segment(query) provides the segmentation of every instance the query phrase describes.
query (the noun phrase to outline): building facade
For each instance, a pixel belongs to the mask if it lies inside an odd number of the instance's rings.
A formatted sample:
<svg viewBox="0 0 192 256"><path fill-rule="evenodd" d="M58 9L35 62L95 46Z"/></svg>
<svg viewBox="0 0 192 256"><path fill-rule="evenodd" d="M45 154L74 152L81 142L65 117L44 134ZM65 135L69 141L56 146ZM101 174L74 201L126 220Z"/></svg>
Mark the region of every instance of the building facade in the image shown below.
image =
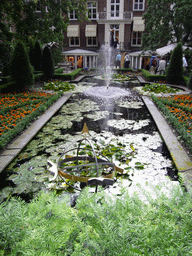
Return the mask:
<svg viewBox="0 0 192 256"><path fill-rule="evenodd" d="M71 51L77 49L85 49L90 51L97 52L102 45L108 45L113 46L119 50L122 56L127 52L132 52L139 51L141 47L142 35L145 29L144 21L142 17L147 8L146 4L147 0L92 0L87 2L87 16L89 19L89 21L83 22L79 22L76 17L75 10L69 14L69 19L70 23L67 30L64 34L63 52Z"/></svg>

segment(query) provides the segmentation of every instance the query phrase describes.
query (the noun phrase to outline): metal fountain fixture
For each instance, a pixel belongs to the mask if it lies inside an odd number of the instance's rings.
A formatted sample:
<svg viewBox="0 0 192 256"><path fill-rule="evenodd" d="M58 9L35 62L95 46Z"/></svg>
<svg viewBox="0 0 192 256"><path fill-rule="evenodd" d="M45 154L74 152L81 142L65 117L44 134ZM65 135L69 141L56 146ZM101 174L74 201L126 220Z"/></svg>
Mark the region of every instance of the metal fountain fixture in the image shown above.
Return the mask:
<svg viewBox="0 0 192 256"><path fill-rule="evenodd" d="M96 186L95 192L97 192L98 185L103 186L109 186L114 184L115 171L122 172L124 171L120 168L116 167L114 163L110 162L107 158L100 153L95 150L93 145L91 141L86 137L78 141L72 142L70 146L66 147L61 155L57 161L57 164L55 164L48 159L48 163L49 171L55 176L49 180L54 181L59 177L63 179L66 183L75 189L82 190L70 184L66 181L68 180L76 182L80 182L80 187L89 186ZM82 134L89 133L86 123L85 122ZM79 144L76 146L73 144Z"/></svg>

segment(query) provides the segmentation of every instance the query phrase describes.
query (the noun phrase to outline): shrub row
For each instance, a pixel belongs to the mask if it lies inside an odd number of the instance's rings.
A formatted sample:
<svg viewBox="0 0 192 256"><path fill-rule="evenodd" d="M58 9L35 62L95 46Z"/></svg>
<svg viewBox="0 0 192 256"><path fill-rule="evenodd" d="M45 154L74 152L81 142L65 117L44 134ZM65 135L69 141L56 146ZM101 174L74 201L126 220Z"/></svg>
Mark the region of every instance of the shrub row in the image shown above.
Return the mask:
<svg viewBox="0 0 192 256"><path fill-rule="evenodd" d="M148 81L153 82L161 82L166 80L166 75L151 75L151 74L148 70L142 69L141 70L141 71L143 75Z"/></svg>

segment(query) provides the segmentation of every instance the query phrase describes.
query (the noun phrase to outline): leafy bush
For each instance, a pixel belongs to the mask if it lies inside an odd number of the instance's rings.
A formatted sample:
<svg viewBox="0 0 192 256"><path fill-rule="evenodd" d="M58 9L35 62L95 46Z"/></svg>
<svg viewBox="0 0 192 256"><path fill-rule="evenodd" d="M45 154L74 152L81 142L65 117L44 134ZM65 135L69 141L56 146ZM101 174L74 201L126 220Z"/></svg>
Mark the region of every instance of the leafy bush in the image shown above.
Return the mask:
<svg viewBox="0 0 192 256"><path fill-rule="evenodd" d="M0 219L1 226L0 233L1 238L0 243L0 252L4 255L84 255L88 256L95 255L111 256L118 255L190 255L192 251L191 245L192 215L191 211L192 207L191 192L187 193L183 191L178 187L171 190L169 198L159 192L157 188L153 189L149 187L153 195L157 195L157 199L152 199L150 195L144 192L144 197L148 200L147 204L136 195L130 196L126 192L121 196L115 197L108 195L103 191L95 194L89 194L87 188L83 191L77 201L76 207L72 209L69 205L69 196L58 197L50 193L42 193L35 199L31 203L27 204L20 200L13 199L0 205L1 214Z"/></svg>
<svg viewBox="0 0 192 256"><path fill-rule="evenodd" d="M52 81L52 82L47 83L44 85L44 89L46 90L59 91L68 91L72 89L74 89L75 86L74 85L69 83L69 82L56 81Z"/></svg>
<svg viewBox="0 0 192 256"><path fill-rule="evenodd" d="M189 79L187 84L188 88L192 90L192 73L191 71L189 78Z"/></svg>
<svg viewBox="0 0 192 256"><path fill-rule="evenodd" d="M156 83L157 84L146 84L142 89L143 91L147 91L157 93L174 93L180 90L169 87L164 84L160 84Z"/></svg>
<svg viewBox="0 0 192 256"><path fill-rule="evenodd" d="M19 40L14 49L14 50L10 63L10 72L12 80L13 82L14 80L17 84L17 88L14 89L18 90L22 90L25 86L30 85L33 83L33 74L32 69L27 52L24 44L20 41Z"/></svg>
<svg viewBox="0 0 192 256"><path fill-rule="evenodd" d="M52 55L50 50L48 46L46 46L43 51L42 60L42 70L47 80L47 78L52 78L54 75L54 63Z"/></svg>
<svg viewBox="0 0 192 256"><path fill-rule="evenodd" d="M173 84L179 84L183 83L183 64L182 57L183 59L182 49L182 45L180 42L175 48L173 51L173 54L172 54L169 66L168 65L166 76L168 83Z"/></svg>

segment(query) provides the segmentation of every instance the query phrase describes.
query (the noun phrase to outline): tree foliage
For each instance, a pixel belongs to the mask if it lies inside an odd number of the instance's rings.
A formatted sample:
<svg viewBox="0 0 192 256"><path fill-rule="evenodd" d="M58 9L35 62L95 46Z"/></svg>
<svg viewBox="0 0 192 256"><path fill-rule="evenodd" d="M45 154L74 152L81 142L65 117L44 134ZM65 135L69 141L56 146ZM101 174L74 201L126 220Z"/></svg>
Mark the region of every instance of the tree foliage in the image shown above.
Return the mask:
<svg viewBox="0 0 192 256"><path fill-rule="evenodd" d="M168 82L168 83L173 84L177 84L177 85L182 83L183 81L183 65L182 56L183 58L182 49L182 45L180 42L175 48L173 51L171 58L170 63L167 70L166 78Z"/></svg>
<svg viewBox="0 0 192 256"><path fill-rule="evenodd" d="M19 90L24 88L24 86L29 85L31 85L33 82L33 77L32 68L30 64L29 58L24 44L20 41L18 41L14 49L14 50L10 63L10 72L12 80L16 82L17 84L17 86L16 90Z"/></svg>
<svg viewBox="0 0 192 256"><path fill-rule="evenodd" d="M54 73L54 63L52 55L50 50L48 46L46 46L43 51L42 60L42 71L43 71L46 78L46 79L49 78L53 77Z"/></svg>
<svg viewBox="0 0 192 256"><path fill-rule="evenodd" d="M143 16L145 20L145 28L146 32L143 35L142 41L142 45L144 49L149 49L154 50L159 47L165 46L169 42L182 42L182 44L188 44L192 43L192 17L191 13L192 7L192 0L148 0L147 3L148 8L146 12Z"/></svg>
<svg viewBox="0 0 192 256"><path fill-rule="evenodd" d="M25 42L28 42L29 38L41 40L41 43L47 43L51 41L62 42L63 38L63 32L66 28L68 23L68 13L74 9L76 10L77 16L79 19L85 17L86 9L86 0L80 0L77 1L73 0L59 0L61 1L53 0L8 0L6 1L0 0L1 4L0 13L0 22L1 38L4 42L5 40L11 41L14 36L14 39L19 39ZM14 33L10 33L10 28L12 25L16 29Z"/></svg>

